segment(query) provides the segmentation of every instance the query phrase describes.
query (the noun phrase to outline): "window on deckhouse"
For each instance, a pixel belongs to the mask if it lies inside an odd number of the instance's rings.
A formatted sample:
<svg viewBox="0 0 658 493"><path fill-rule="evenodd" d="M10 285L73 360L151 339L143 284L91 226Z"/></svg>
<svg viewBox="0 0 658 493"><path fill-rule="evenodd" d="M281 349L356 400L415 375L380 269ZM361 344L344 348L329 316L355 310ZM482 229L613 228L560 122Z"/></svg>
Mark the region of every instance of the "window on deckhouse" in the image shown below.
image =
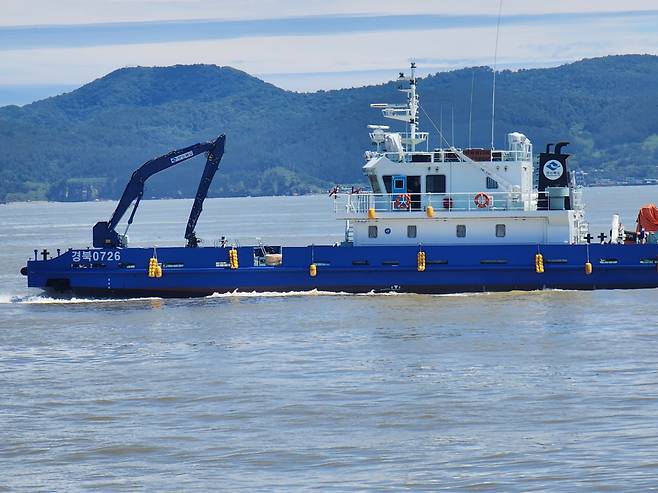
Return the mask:
<svg viewBox="0 0 658 493"><path fill-rule="evenodd" d="M384 185L387 193L391 194L392 190L392 176L390 175L385 175L381 178L383 178Z"/></svg>
<svg viewBox="0 0 658 493"><path fill-rule="evenodd" d="M426 193L446 193L446 175L426 175Z"/></svg>
<svg viewBox="0 0 658 493"><path fill-rule="evenodd" d="M369 175L368 177L373 193L379 194L382 193L379 184L377 177L377 176L373 175Z"/></svg>

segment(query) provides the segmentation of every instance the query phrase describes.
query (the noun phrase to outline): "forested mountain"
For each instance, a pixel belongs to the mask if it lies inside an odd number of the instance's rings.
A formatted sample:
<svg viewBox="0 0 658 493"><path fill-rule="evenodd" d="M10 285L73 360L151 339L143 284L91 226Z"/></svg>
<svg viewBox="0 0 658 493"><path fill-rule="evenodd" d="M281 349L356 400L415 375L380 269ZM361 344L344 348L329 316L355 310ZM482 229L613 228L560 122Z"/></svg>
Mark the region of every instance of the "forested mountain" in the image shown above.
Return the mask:
<svg viewBox="0 0 658 493"><path fill-rule="evenodd" d="M230 67L195 65L164 67L119 69L72 92L26 105L0 107L0 145L3 161L0 167L0 201L33 199L76 200L119 197L132 171L151 157L226 133L227 149L210 195L294 194L320 190L336 183L361 183L362 154L370 145L366 124L383 122L379 111L368 107L370 102L403 102L404 94L397 92L395 83L341 90L300 93L286 91ZM636 55L590 59L554 68L499 72L497 79L496 116L496 147L505 147L505 133L518 130L531 137L537 152L548 142L570 140L574 167L588 173L588 179L620 181L658 177L658 56ZM492 71L485 66L431 75L418 81L421 98L421 128L432 134L431 146L439 146L438 135L429 119L451 140L453 110L455 146L468 146L468 126L472 76L475 83L473 107L472 146L489 146L490 132ZM147 185L147 197L192 197L203 165L201 157L155 176Z"/></svg>

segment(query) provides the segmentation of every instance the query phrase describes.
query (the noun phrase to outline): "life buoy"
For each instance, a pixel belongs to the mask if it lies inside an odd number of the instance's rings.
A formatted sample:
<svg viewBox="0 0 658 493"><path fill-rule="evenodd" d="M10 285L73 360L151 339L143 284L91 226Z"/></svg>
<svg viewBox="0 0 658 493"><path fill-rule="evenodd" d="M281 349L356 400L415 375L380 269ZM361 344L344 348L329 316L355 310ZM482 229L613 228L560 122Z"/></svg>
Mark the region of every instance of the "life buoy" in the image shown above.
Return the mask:
<svg viewBox="0 0 658 493"><path fill-rule="evenodd" d="M474 202L478 208L488 208L491 203L491 196L483 192L479 192L475 195L474 200Z"/></svg>
<svg viewBox="0 0 658 493"><path fill-rule="evenodd" d="M410 209L411 205L411 199L410 194L399 194L396 198L394 204L394 208L397 209Z"/></svg>

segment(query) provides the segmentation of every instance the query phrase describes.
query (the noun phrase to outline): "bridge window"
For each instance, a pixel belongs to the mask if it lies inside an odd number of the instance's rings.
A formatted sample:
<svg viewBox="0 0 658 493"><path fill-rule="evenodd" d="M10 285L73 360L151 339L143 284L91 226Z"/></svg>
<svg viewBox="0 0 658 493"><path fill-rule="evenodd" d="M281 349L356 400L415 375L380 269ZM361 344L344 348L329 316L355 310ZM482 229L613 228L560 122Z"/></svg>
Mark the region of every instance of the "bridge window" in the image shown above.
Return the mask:
<svg viewBox="0 0 658 493"><path fill-rule="evenodd" d="M377 238L378 234L378 231L377 226L373 226L375 225L371 226L368 226L368 237L371 238Z"/></svg>
<svg viewBox="0 0 658 493"><path fill-rule="evenodd" d="M407 234L408 238L416 238L417 236L417 226L415 225L408 225L407 228Z"/></svg>
<svg viewBox="0 0 658 493"><path fill-rule="evenodd" d="M486 177L486 188L489 189L498 189L499 187L498 182L492 178L490 177Z"/></svg>
<svg viewBox="0 0 658 493"><path fill-rule="evenodd" d="M456 228L456 236L462 238L462 237L466 237L466 225L457 225Z"/></svg>
<svg viewBox="0 0 658 493"><path fill-rule="evenodd" d="M496 224L495 233L497 238L498 237L505 237L506 235L506 225L504 224Z"/></svg>
<svg viewBox="0 0 658 493"><path fill-rule="evenodd" d="M446 175L426 175L426 193L446 193Z"/></svg>
<svg viewBox="0 0 658 493"><path fill-rule="evenodd" d="M392 176L390 175L385 175L381 178L383 178L384 185L386 190L386 193L391 193L392 191Z"/></svg>
<svg viewBox="0 0 658 493"><path fill-rule="evenodd" d="M432 161L431 157L432 158L431 154L412 154L411 157L411 162L430 162Z"/></svg>
<svg viewBox="0 0 658 493"><path fill-rule="evenodd" d="M382 193L379 184L377 177L378 176L370 175L368 176L370 183L373 192L377 194Z"/></svg>

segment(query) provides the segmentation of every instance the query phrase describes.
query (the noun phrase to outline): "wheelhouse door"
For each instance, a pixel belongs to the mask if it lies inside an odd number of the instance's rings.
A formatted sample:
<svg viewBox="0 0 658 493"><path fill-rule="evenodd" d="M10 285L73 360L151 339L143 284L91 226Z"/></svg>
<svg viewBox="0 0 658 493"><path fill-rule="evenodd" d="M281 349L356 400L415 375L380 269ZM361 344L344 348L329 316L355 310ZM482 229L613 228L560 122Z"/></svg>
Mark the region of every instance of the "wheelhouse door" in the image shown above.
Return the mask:
<svg viewBox="0 0 658 493"><path fill-rule="evenodd" d="M408 209L410 205L408 200L406 196L407 192L407 177L402 175L394 175L392 178L392 185L391 190L392 194L391 198L392 208L395 210L404 210Z"/></svg>
<svg viewBox="0 0 658 493"><path fill-rule="evenodd" d="M392 192L394 195L403 194L407 194L407 177L402 175L396 175L392 177Z"/></svg>

